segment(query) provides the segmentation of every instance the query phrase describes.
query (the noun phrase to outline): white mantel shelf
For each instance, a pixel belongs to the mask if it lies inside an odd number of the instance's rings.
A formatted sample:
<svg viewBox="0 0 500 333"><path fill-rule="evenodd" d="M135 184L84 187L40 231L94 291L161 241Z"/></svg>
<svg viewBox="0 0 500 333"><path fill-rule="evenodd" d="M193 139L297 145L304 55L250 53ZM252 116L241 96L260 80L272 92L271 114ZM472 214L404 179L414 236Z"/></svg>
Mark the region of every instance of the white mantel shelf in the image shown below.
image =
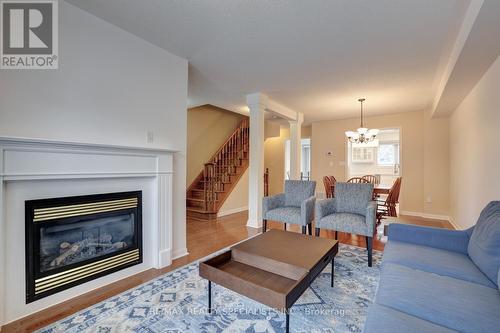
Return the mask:
<svg viewBox="0 0 500 333"><path fill-rule="evenodd" d="M0 326L27 315L81 294L149 268L164 268L172 263L172 195L173 159L174 150L97 144L93 143L66 142L34 139L0 137ZM18 262L18 267L12 269L13 259L24 261L24 200L34 197L42 198L58 195L61 186L61 196L88 194L93 191L105 193L133 187L145 191L143 206L143 240L145 257L143 263L63 291L26 305L24 298L25 282L24 262ZM20 247L14 252L11 242Z"/></svg>
<svg viewBox="0 0 500 333"><path fill-rule="evenodd" d="M100 149L108 149L124 150L146 152L154 152L173 153L178 152L177 150L149 147L131 146L115 145L96 143L88 143L72 141L62 141L42 139L31 138L17 137L4 137L0 136L0 143L10 144L21 144L26 145L33 144L39 146L44 145L51 148L58 147L71 147L76 148L81 147L85 149L93 148Z"/></svg>

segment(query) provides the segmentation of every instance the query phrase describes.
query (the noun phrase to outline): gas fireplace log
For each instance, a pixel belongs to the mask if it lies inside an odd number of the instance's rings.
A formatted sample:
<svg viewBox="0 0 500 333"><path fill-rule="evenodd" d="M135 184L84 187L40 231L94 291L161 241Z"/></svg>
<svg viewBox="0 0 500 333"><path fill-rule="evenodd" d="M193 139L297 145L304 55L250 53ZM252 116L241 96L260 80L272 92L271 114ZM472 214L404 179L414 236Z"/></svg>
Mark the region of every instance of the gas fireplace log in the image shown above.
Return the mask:
<svg viewBox="0 0 500 333"><path fill-rule="evenodd" d="M62 263L70 256L81 250L82 244L81 242L77 242L72 245L68 250L57 257L53 260L51 261L50 266L53 267L59 266Z"/></svg>
<svg viewBox="0 0 500 333"><path fill-rule="evenodd" d="M126 247L126 242L117 242L113 243L89 243L88 246L99 247L112 247L118 249Z"/></svg>
<svg viewBox="0 0 500 333"><path fill-rule="evenodd" d="M87 239L83 241L81 241L71 244L65 242L61 243L60 248L64 252L50 262L50 267L56 267L60 265L66 261L69 257L83 251L86 247L96 247L120 249L127 247L127 242L103 243L89 243Z"/></svg>

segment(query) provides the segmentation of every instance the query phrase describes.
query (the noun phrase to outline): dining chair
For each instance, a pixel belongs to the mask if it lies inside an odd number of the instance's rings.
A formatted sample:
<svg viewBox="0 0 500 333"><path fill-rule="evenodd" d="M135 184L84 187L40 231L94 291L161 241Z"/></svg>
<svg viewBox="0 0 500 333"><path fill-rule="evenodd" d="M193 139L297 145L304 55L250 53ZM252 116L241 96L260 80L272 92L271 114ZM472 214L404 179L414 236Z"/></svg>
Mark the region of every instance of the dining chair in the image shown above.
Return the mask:
<svg viewBox="0 0 500 333"><path fill-rule="evenodd" d="M336 178L333 176L324 176L323 178L323 182L325 189L326 198L331 198L333 197L335 182L336 184Z"/></svg>
<svg viewBox="0 0 500 333"><path fill-rule="evenodd" d="M397 213L396 206L399 202L399 197L402 179L402 177L398 177L394 182L385 201L378 201L377 218L379 224L384 217L397 217Z"/></svg>
<svg viewBox="0 0 500 333"><path fill-rule="evenodd" d="M375 175L364 175L364 176L360 178L362 178L366 179L369 183L376 185L378 185L380 182L380 178Z"/></svg>
<svg viewBox="0 0 500 333"><path fill-rule="evenodd" d="M371 183L368 180L362 177L354 177L350 178L347 182L348 183Z"/></svg>

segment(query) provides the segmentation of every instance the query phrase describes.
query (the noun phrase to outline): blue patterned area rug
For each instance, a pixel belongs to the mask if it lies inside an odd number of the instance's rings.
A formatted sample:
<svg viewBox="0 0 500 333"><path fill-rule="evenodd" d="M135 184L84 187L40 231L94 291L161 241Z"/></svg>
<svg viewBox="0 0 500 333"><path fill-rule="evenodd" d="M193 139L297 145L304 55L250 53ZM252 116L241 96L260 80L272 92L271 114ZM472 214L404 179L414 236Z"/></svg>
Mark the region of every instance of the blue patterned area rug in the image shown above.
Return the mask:
<svg viewBox="0 0 500 333"><path fill-rule="evenodd" d="M285 315L220 286L213 284L212 299L214 310L211 315L207 313L207 281L199 277L197 261L72 315L38 331L46 333L59 332L71 333L78 332L97 332L102 333L121 332L136 332L140 333L153 332L285 332ZM330 287L331 265L327 266L310 287L293 306L290 313L290 332L362 332L368 306L373 298L378 284L382 252L374 251L373 268L368 268L365 249L341 244L335 260L335 288Z"/></svg>

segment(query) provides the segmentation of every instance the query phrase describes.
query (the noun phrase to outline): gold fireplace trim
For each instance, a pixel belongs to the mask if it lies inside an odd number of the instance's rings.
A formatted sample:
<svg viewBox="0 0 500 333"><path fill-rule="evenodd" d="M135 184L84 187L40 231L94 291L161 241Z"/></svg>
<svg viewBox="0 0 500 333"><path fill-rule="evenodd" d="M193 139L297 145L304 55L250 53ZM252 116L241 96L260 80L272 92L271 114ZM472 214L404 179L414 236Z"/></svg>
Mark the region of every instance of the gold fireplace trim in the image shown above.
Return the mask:
<svg viewBox="0 0 500 333"><path fill-rule="evenodd" d="M90 203L83 204L69 205L55 207L34 209L34 217L33 222L38 222L62 218L66 218L70 217L114 211L123 209L134 208L138 207L138 198L129 198L127 199L113 200Z"/></svg>
<svg viewBox="0 0 500 333"><path fill-rule="evenodd" d="M35 295L76 281L101 272L135 261L139 260L139 249L135 249L135 250L88 264L42 278L35 280Z"/></svg>

